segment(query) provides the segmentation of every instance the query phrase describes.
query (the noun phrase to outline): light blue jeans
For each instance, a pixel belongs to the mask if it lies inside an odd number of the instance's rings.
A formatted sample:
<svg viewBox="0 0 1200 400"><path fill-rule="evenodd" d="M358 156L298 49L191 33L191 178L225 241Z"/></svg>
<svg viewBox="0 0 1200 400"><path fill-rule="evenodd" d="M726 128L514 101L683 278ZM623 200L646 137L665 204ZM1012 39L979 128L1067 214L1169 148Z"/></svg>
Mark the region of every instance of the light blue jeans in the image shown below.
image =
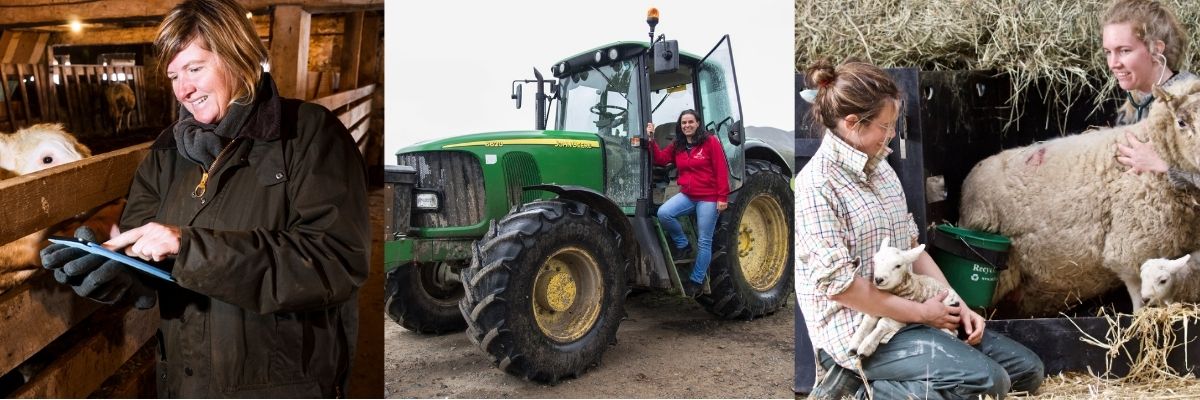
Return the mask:
<svg viewBox="0 0 1200 400"><path fill-rule="evenodd" d="M697 235L698 240L692 274L690 278L693 282L703 284L711 259L712 238L717 220L718 214L716 202L694 201L681 192L668 199L658 210L657 217L676 248L681 249L688 246L689 242L677 218L689 214L696 214Z"/></svg>

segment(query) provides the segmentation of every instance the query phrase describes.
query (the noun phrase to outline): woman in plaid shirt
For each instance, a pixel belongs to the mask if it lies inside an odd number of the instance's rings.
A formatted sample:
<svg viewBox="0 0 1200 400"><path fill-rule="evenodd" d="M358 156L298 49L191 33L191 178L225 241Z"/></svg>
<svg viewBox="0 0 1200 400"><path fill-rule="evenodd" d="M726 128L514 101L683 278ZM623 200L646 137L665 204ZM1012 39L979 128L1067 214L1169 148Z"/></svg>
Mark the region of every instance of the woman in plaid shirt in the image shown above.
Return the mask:
<svg viewBox="0 0 1200 400"><path fill-rule="evenodd" d="M814 118L828 129L820 148L795 179L797 268L796 273L797 297L820 363L828 373L812 394L816 397L840 398L857 390L860 398L866 394L853 371L860 371L870 383L875 398L904 398L911 393L926 398L975 398L982 394L1000 398L1011 389L1033 392L1041 384L1044 366L1036 354L1012 340L984 329L984 319L965 305L952 308L941 303L945 293L920 304L879 290L871 282L873 269L869 262L885 237L896 243L917 244L918 228L906 208L904 193L895 171L885 162L899 107L899 90L885 72L873 65L851 62L836 67L822 60L808 69L809 85L817 87L812 108ZM864 313L891 318L909 324L864 360L850 355L850 340ZM944 276L927 253L914 263L914 271L945 282ZM965 342L938 330L959 328L960 323L967 335Z"/></svg>

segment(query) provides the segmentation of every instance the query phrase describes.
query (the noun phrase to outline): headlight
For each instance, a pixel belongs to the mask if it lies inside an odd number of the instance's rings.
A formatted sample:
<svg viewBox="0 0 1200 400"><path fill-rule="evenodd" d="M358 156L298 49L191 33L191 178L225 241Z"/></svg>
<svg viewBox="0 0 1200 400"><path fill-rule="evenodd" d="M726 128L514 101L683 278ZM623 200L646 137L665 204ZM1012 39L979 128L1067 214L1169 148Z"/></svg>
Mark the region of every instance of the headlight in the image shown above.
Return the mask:
<svg viewBox="0 0 1200 400"><path fill-rule="evenodd" d="M618 58L619 54L617 49L614 47L609 50L609 52L608 56L610 60L614 60L614 61Z"/></svg>
<svg viewBox="0 0 1200 400"><path fill-rule="evenodd" d="M601 50L597 50L594 55L594 59L595 63L600 64L603 60L603 51Z"/></svg>
<svg viewBox="0 0 1200 400"><path fill-rule="evenodd" d="M438 194L433 192L418 192L415 196L415 206L417 210L427 212L436 211L439 209L440 203Z"/></svg>

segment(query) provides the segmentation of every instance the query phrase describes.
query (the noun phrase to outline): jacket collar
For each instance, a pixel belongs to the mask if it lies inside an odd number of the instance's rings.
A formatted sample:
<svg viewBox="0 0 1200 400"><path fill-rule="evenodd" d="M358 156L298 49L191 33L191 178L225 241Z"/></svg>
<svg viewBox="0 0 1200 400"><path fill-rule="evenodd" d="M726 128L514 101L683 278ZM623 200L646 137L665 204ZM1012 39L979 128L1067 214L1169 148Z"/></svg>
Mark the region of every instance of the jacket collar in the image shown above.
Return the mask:
<svg viewBox="0 0 1200 400"><path fill-rule="evenodd" d="M254 109L251 115L241 129L238 135L256 141L271 141L278 140L281 136L281 128L282 122L281 105L282 99L269 73L263 71L258 86ZM178 120L169 126L162 132L151 146L151 149L173 149L177 146L173 132ZM184 107L180 105L180 120L189 114Z"/></svg>
<svg viewBox="0 0 1200 400"><path fill-rule="evenodd" d="M846 172L856 177L863 182L869 182L869 177L875 170L878 165L882 160L882 157L871 157L864 153L854 148L839 137L828 130L826 130L825 136L822 142L821 146L829 148L830 160L834 165L842 169Z"/></svg>

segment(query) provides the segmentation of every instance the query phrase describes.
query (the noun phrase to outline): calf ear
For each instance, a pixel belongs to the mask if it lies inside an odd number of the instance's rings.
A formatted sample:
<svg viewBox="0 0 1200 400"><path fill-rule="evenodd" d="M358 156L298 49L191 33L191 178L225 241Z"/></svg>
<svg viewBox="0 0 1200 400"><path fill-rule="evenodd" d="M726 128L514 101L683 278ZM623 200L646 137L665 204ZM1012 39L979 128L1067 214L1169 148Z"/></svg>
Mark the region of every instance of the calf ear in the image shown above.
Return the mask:
<svg viewBox="0 0 1200 400"><path fill-rule="evenodd" d="M879 249L880 251L889 246L890 241L890 237L884 237Z"/></svg>

